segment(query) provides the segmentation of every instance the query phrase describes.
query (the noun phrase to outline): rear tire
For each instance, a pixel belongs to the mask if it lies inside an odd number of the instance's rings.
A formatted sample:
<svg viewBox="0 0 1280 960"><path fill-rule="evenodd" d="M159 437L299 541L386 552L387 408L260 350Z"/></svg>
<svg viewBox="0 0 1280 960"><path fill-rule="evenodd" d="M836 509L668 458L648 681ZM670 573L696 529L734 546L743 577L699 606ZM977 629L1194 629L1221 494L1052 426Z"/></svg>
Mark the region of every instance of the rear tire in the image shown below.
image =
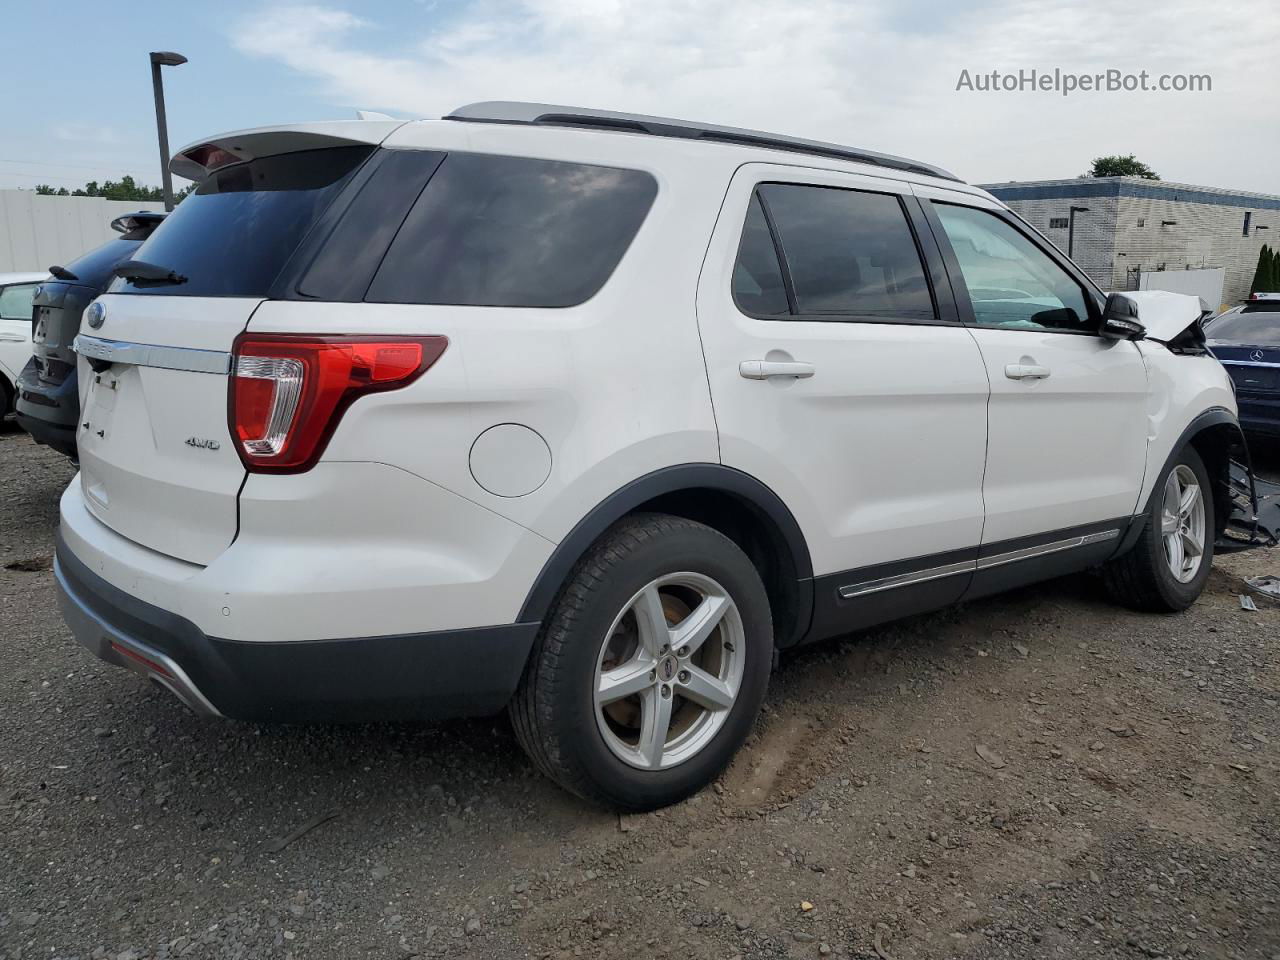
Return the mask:
<svg viewBox="0 0 1280 960"><path fill-rule="evenodd" d="M1175 457L1156 483L1143 520L1144 528L1136 543L1128 552L1103 567L1104 579L1113 598L1126 606L1149 612L1176 612L1186 609L1200 596L1211 570L1216 527L1211 482L1202 459L1192 447L1187 446Z"/></svg>
<svg viewBox="0 0 1280 960"><path fill-rule="evenodd" d="M597 541L572 572L541 631L509 711L518 740L539 769L566 789L588 800L619 809L641 811L676 803L715 780L749 734L766 691L772 661L773 639L769 602L756 568L733 542L710 527L680 517L641 513L622 520Z"/></svg>

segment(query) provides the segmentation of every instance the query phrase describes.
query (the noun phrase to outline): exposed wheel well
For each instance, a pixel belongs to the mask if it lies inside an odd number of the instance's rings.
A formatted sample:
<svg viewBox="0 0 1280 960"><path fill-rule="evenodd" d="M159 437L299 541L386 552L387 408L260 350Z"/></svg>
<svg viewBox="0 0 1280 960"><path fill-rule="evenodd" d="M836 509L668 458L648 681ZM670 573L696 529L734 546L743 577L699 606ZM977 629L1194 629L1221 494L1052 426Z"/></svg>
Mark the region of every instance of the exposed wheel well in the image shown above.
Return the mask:
<svg viewBox="0 0 1280 960"><path fill-rule="evenodd" d="M16 390L13 384L11 384L5 374L0 373L0 417L6 416L14 409L16 398Z"/></svg>
<svg viewBox="0 0 1280 960"><path fill-rule="evenodd" d="M662 494L640 504L630 513L649 512L665 513L703 523L728 537L747 555L759 573L769 599L774 625L775 642L779 646L789 646L807 628L811 605L801 597L800 576L786 538L770 516L749 501L722 490L706 488L692 488Z"/></svg>
<svg viewBox="0 0 1280 960"><path fill-rule="evenodd" d="M1239 427L1231 423L1218 423L1206 427L1189 438L1187 442L1200 456L1210 475L1212 489L1215 526L1215 537L1221 535L1226 526L1232 506L1229 466L1234 454L1244 451L1244 459L1247 464L1247 452Z"/></svg>

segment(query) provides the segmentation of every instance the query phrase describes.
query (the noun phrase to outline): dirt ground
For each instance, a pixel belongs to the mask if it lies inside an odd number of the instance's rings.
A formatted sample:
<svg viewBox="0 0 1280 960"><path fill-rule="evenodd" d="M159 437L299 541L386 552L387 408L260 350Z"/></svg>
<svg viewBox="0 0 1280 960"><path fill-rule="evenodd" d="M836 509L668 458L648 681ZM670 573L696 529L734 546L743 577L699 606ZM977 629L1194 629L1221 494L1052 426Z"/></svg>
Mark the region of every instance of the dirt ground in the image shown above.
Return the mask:
<svg viewBox="0 0 1280 960"><path fill-rule="evenodd" d="M22 958L607 958L1082 958L1203 957L1280 958L1280 605L1258 598L1256 613L1240 609L1240 576L1280 572L1280 549L1219 559L1206 596L1187 613L1166 618L1116 609L1089 576L1062 580L814 647L782 661L755 736L719 784L674 809L624 819L583 805L532 772L503 718L435 726L273 727L200 720L132 675L100 664L72 642L57 613L49 564L59 493L73 472L67 462L7 427L0 442L0 958Z"/></svg>

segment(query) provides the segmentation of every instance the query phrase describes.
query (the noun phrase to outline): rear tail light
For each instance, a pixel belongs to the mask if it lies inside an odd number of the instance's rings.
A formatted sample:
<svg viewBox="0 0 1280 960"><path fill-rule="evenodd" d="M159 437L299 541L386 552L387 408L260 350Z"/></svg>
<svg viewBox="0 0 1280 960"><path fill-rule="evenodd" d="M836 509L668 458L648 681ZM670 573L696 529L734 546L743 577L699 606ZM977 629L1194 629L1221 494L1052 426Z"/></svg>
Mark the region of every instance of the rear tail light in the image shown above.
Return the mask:
<svg viewBox="0 0 1280 960"><path fill-rule="evenodd" d="M436 362L449 343L444 336L407 337L393 336L300 336L281 334L241 334L235 344L230 396L230 426L238 454L248 470L259 472L303 472L315 464L347 407L363 394L397 389L412 383Z"/></svg>

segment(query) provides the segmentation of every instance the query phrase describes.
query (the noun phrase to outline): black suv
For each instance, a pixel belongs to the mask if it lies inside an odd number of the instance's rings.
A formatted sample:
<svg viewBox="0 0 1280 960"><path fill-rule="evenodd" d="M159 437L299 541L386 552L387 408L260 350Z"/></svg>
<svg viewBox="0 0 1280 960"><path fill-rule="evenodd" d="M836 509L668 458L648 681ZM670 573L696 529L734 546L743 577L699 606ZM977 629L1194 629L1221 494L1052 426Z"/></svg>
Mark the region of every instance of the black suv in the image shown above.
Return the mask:
<svg viewBox="0 0 1280 960"><path fill-rule="evenodd" d="M112 269L119 263L130 258L166 215L160 212L142 211L116 218L110 226L122 234L64 266L50 267L52 278L41 282L33 302L33 356L18 376L16 410L18 423L39 443L44 443L75 460L79 405L74 341L79 331L81 315L91 301L103 292L113 278Z"/></svg>

